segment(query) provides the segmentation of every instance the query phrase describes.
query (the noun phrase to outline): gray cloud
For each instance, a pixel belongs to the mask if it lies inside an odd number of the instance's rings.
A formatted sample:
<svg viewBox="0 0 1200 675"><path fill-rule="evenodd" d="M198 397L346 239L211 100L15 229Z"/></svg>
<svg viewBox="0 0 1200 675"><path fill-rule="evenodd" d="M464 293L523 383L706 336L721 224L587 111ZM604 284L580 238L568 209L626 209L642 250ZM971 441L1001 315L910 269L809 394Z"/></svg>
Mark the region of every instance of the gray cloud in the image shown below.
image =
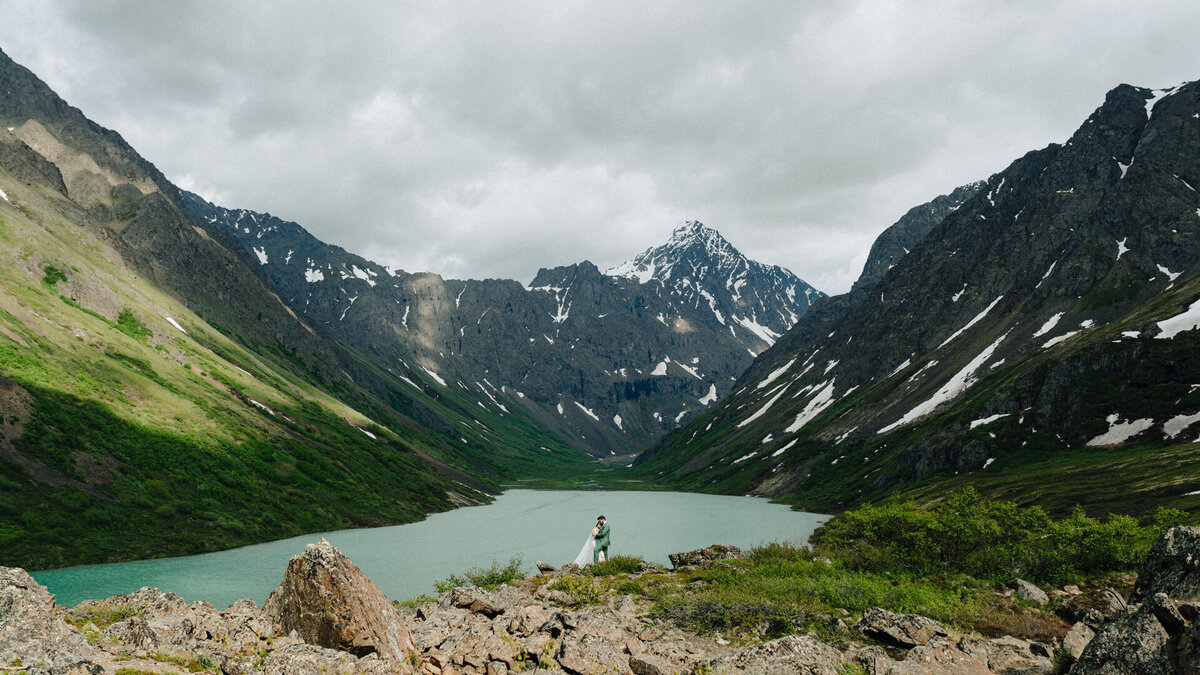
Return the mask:
<svg viewBox="0 0 1200 675"><path fill-rule="evenodd" d="M810 3L748 2L723 4L548 1L519 3L135 2L0 0L0 46L95 120L117 130L172 179L226 206L264 210L299 222L321 238L395 267L461 277L531 279L537 268L583 260L610 266L661 240L683 218L703 219L752 257L788 267L824 291L843 292L858 274L873 237L911 206L999 170L1028 150L1065 139L1118 82L1163 87L1197 77L1193 46L1200 10L1196 2Z"/></svg>

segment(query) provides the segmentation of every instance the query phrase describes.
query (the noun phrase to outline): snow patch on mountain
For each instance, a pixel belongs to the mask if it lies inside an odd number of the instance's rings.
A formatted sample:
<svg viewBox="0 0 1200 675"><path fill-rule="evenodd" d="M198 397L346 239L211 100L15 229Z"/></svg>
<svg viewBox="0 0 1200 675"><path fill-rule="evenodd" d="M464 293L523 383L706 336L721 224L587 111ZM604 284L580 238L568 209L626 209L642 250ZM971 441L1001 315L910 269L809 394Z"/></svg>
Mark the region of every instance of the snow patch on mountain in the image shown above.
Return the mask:
<svg viewBox="0 0 1200 675"><path fill-rule="evenodd" d="M1004 295L1000 295L978 314L965 325L956 331L947 338L939 345L939 349L949 343L969 329L981 320L1003 299Z"/></svg>
<svg viewBox="0 0 1200 675"><path fill-rule="evenodd" d="M578 402L574 402L576 406L596 422L600 421L598 416L596 415L594 411L590 409Z"/></svg>
<svg viewBox="0 0 1200 675"><path fill-rule="evenodd" d="M1161 332L1154 337L1158 339L1171 339L1180 333L1195 329L1200 326L1200 299L1190 305L1184 312L1159 322L1157 324Z"/></svg>
<svg viewBox="0 0 1200 675"><path fill-rule="evenodd" d="M769 400L751 415L737 424L737 428L743 428L757 419L767 412L771 407L783 394L787 390L787 386L781 386L779 391Z"/></svg>
<svg viewBox="0 0 1200 675"><path fill-rule="evenodd" d="M810 421L822 413L836 401L833 395L836 378L818 385L819 390L792 423L785 429L785 433L793 433L797 431Z"/></svg>
<svg viewBox="0 0 1200 675"><path fill-rule="evenodd" d="M422 367L430 376L442 386L445 387L447 386L446 382L439 374L432 370L428 368Z"/></svg>
<svg viewBox="0 0 1200 675"><path fill-rule="evenodd" d="M1110 426L1108 431L1088 441L1086 446L1106 446L1119 444L1124 442L1136 435L1154 426L1154 419L1144 418L1121 423L1119 414L1113 413L1106 418Z"/></svg>
<svg viewBox="0 0 1200 675"><path fill-rule="evenodd" d="M977 380L975 373L992 355L1008 334L1005 334L992 343L945 383L932 397L916 406L895 422L880 429L878 434L884 434L920 418L932 412L941 404L953 400L973 385Z"/></svg>
<svg viewBox="0 0 1200 675"><path fill-rule="evenodd" d="M768 386L781 376L785 372L795 363L796 359L794 358L784 365L768 374L756 387L756 389L762 389Z"/></svg>

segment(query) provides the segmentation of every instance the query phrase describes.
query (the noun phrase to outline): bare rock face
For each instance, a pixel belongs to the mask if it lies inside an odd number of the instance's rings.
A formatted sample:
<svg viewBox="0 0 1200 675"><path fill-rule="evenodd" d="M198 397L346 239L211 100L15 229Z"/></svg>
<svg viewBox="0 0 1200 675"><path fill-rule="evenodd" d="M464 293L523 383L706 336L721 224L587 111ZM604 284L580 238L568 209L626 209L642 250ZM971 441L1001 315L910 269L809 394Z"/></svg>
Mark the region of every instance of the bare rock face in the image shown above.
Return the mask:
<svg viewBox="0 0 1200 675"><path fill-rule="evenodd" d="M991 675L995 673L1005 673L1044 672L1044 669L1028 670L1019 669L1015 670L993 669L988 668L987 654L964 651L962 645L956 646L941 637L935 637L926 644L910 650L902 661L894 661L878 646L867 647L848 655L870 675ZM986 648L986 643L981 640L979 646Z"/></svg>
<svg viewBox="0 0 1200 675"><path fill-rule="evenodd" d="M1176 527L1167 531L1157 540L1140 568L1137 581L1130 598L1130 603L1141 603L1161 592L1180 602L1200 602L1200 527Z"/></svg>
<svg viewBox="0 0 1200 675"><path fill-rule="evenodd" d="M902 647L909 648L925 644L936 636L946 637L949 633L941 624L929 618L913 614L898 614L876 607L867 610L856 626L863 634L890 642Z"/></svg>
<svg viewBox="0 0 1200 675"><path fill-rule="evenodd" d="M271 653L266 659L263 665L263 671L269 675L294 675L300 673L315 673L345 675L384 675L396 672L373 654L361 659L356 659L343 652L305 644L292 644Z"/></svg>
<svg viewBox="0 0 1200 675"><path fill-rule="evenodd" d="M696 566L728 559L742 559L744 555L740 548L730 545L717 544L712 546L687 552L670 554L668 557L673 567L678 568L686 566Z"/></svg>
<svg viewBox="0 0 1200 675"><path fill-rule="evenodd" d="M43 663L49 673L99 673L103 670L95 661L98 655L79 632L55 616L54 596L20 568L0 567L0 665Z"/></svg>
<svg viewBox="0 0 1200 675"><path fill-rule="evenodd" d="M307 644L345 651L360 657L372 654L391 664L400 664L417 652L412 639L399 615L376 585L337 549L323 539L320 543L307 545L302 555L291 558L282 583L271 593L263 607L264 614L283 628L285 633L295 630Z"/></svg>

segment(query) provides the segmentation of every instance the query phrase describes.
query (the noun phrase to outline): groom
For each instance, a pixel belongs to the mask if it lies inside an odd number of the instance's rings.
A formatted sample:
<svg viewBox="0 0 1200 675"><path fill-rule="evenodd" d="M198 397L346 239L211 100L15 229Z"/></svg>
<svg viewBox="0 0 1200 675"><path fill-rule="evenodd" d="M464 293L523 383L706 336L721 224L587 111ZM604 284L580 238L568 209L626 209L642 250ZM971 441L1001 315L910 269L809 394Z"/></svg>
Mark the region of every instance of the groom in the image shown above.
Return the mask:
<svg viewBox="0 0 1200 675"><path fill-rule="evenodd" d="M594 536L595 544L593 555L593 562L596 563L607 559L608 548L610 544L610 529L606 522L605 516L599 515L597 522L597 530Z"/></svg>

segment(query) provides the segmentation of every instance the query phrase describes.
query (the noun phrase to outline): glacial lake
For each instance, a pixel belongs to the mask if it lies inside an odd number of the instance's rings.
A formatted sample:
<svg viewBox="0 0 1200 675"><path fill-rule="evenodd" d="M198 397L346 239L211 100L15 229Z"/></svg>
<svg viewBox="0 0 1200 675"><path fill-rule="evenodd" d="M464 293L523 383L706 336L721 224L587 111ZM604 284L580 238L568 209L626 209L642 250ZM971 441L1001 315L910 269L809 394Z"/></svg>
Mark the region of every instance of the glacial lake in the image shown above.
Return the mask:
<svg viewBox="0 0 1200 675"><path fill-rule="evenodd" d="M55 594L57 604L71 607L83 600L130 593L146 586L179 593L187 602L207 600L220 610L246 596L260 605L281 581L289 559L323 536L346 555L393 600L405 600L423 593L435 595L434 582L473 568L488 567L493 560L504 564L517 555L523 558L526 574L535 574L538 559L559 566L573 560L583 546L598 515L605 514L612 529L610 555L630 554L667 567L669 554L721 543L747 548L774 541L802 545L828 516L795 511L763 499L673 492L509 490L486 506L467 507L429 516L424 521L399 526L318 533L218 552L181 557L84 566L35 572L31 575Z"/></svg>

